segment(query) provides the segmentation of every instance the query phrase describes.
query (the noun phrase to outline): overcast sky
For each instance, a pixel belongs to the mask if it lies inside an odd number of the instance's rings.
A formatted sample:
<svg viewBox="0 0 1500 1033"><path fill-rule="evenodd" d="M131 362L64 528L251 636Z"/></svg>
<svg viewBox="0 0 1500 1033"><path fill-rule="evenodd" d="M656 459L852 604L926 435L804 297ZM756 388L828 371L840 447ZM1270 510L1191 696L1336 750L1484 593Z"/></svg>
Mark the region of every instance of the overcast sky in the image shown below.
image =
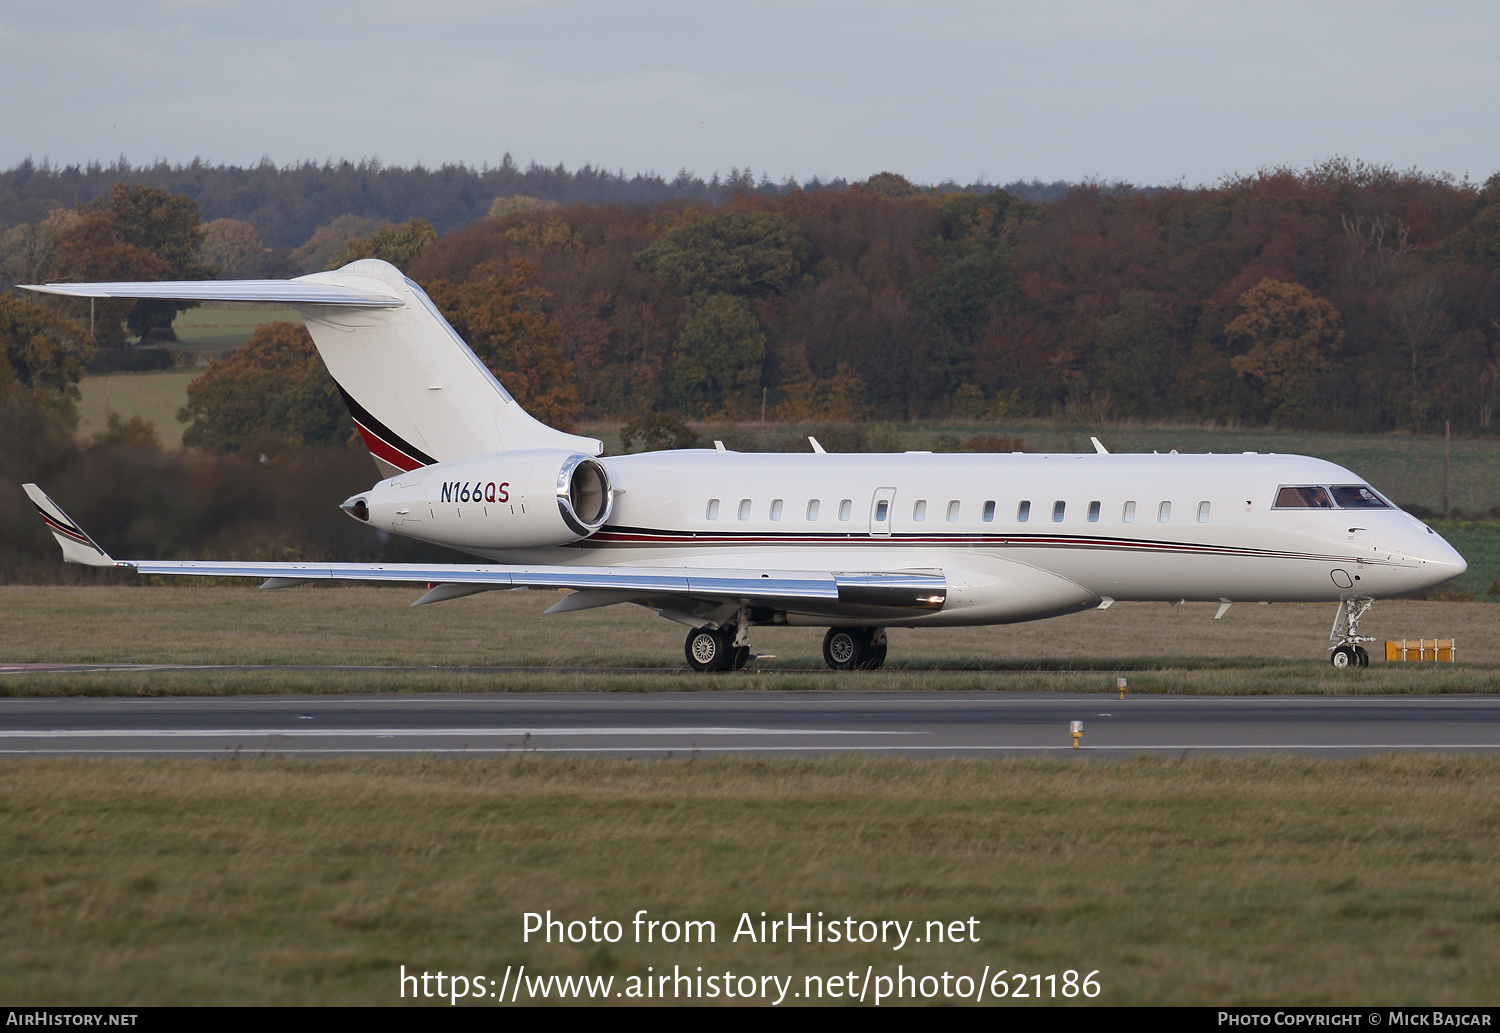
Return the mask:
<svg viewBox="0 0 1500 1033"><path fill-rule="evenodd" d="M772 177L858 179L888 169L919 182L1080 178L1197 184L1282 163L1301 167L1334 155L1482 180L1500 168L1500 3L1486 2L1195 2L1191 0L1000 2L591 2L508 0L258 0L254 2L2 0L0 15L0 168L28 157L65 164L102 160L246 163L377 157L386 164L498 163L508 151L518 162L704 175L747 166Z"/></svg>

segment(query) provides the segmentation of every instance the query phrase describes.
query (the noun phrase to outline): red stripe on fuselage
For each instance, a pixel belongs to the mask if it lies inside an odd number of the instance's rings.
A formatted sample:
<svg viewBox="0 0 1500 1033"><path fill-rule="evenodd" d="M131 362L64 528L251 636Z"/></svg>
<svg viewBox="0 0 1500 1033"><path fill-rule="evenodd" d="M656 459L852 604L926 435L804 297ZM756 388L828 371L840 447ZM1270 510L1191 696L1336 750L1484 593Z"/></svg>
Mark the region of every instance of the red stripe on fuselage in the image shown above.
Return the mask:
<svg viewBox="0 0 1500 1033"><path fill-rule="evenodd" d="M372 455L403 471L409 471L425 465L390 444L356 420L356 426L365 442L368 449Z"/></svg>

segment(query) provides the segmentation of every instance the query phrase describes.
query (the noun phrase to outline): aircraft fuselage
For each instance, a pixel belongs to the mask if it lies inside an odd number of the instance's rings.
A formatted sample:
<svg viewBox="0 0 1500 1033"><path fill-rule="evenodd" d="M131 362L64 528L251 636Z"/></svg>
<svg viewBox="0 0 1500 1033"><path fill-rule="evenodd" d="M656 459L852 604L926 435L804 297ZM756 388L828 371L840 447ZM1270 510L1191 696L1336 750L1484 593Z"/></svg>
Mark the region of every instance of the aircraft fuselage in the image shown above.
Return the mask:
<svg viewBox="0 0 1500 1033"><path fill-rule="evenodd" d="M1098 606L1104 600L1321 601L1398 595L1441 584L1466 569L1462 558L1425 524L1375 495L1358 496L1368 482L1338 465L1309 457L1267 454L780 454L689 450L601 458L616 496L604 527L579 540L548 548L504 548L476 544L503 541L525 507L549 507L551 498L518 492L506 453L465 461L479 472L470 492L435 477L406 502L405 520L420 516L420 526L384 524L389 529L504 562L663 567L681 565L790 570L943 570L950 586L942 610L883 621L893 625L976 625L1030 620ZM1286 488L1320 489L1309 506L1277 506ZM382 501L403 474L366 492L377 527ZM792 614L787 623L839 624L837 617Z"/></svg>

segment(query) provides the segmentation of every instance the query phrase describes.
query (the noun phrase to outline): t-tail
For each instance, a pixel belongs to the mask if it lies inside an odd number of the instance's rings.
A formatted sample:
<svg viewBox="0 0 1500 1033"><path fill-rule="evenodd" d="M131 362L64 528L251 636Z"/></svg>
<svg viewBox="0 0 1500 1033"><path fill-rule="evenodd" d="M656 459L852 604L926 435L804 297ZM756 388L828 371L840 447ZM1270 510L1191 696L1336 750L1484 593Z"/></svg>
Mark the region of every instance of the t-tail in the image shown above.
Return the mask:
<svg viewBox="0 0 1500 1033"><path fill-rule="evenodd" d="M370 259L354 262L339 269L288 280L203 281L120 283L46 284L25 289L67 296L265 302L291 306L300 313L368 448L385 476L427 465L482 454L523 449L565 449L599 456L603 443L543 425L523 409L452 328L423 290L388 262Z"/></svg>

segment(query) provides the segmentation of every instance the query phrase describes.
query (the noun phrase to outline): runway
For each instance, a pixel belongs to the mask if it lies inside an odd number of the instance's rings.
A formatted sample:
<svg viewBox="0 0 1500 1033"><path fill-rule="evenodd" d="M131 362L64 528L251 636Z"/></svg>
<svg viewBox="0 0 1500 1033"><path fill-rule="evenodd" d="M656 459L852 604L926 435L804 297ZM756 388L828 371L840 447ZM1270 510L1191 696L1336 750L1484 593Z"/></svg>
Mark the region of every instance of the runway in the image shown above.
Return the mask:
<svg viewBox="0 0 1500 1033"><path fill-rule="evenodd" d="M0 755L92 754L97 755L497 755L524 751L642 757L731 754L816 756L840 753L949 756L1072 755L1069 722L1083 721L1080 755L1118 757L1139 754L1278 752L1332 757L1393 751L1490 752L1500 750L1500 696L1262 697L1111 696L992 692L917 693L839 692L672 692L668 693L181 697L163 698L0 698Z"/></svg>

